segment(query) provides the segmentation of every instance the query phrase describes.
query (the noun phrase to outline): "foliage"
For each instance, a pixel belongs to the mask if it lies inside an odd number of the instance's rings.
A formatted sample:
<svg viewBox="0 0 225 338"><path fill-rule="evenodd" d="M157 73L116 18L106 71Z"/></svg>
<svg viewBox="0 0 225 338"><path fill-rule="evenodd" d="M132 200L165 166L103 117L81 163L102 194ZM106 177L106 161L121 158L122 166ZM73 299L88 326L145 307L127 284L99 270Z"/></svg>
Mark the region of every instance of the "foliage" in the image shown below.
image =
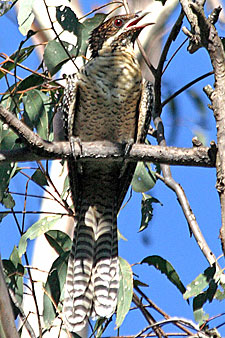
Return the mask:
<svg viewBox="0 0 225 338"><path fill-rule="evenodd" d="M1 99L1 104L13 113L35 132L49 142L53 141L53 118L62 93L62 88L53 78L68 60L74 61L77 57L86 54L90 32L106 18L107 14L97 13L91 18L86 19L81 23L74 12L68 7L56 7L56 18L63 31L68 31L76 37L76 45L61 40L60 35L54 40L48 42L45 47L43 61L38 71L30 71L29 75L22 79L17 76L17 71L34 52L36 48L32 43L27 47L22 47L25 42L30 42L30 37L36 33L30 31L34 16L32 9L32 1L23 1L18 16L19 31L27 37L21 42L20 47L10 56L5 58L0 71L0 79L4 79L13 71L14 79ZM0 201L3 207L0 217L0 223L12 212L20 234L20 241L14 248L9 258L3 261L6 282L9 288L14 294L18 303L12 302L15 318L20 314L24 293L28 289L24 285L25 278L29 277L32 284L33 282L26 269L27 261L27 250L28 244L39 236L44 234L49 244L54 250L58 256L52 265L44 286L43 311L44 324L42 328L43 334L54 326L54 320L60 316L64 297L63 288L65 281L69 251L72 244L68 235L58 230L52 230L57 221L64 215L71 215L71 210L68 205L68 177L66 177L62 192L57 192L56 202L63 208L65 213L54 214L54 210L48 213L53 214L42 218L25 228L24 219L19 222L14 211L14 206L20 204L13 199L10 186L15 178L23 175L27 177L24 201L24 213L26 214L25 200L29 197L28 186L31 182L39 187L43 192L47 186L57 190L48 173L48 165L38 164L30 166L28 175L18 164L9 164L1 165L0 174ZM141 264L142 268L146 269L146 264L152 266L166 276L169 282L177 288L185 300L192 300L194 318L197 323L207 329L207 321L209 317L203 308L207 302L224 301L225 295L225 284L223 280L223 272L215 265L209 267L185 287L178 273L169 261L157 255L143 257ZM138 277L133 281L133 267L124 259L120 257L120 283L116 321L116 329L120 328L125 318L131 309L131 303L136 291L140 293L140 303L134 303L147 319L151 316L148 306L153 306L141 289L149 287L146 283L141 281ZM153 218L153 205L162 203L148 192L157 184L158 177L161 179L159 166L149 163L139 162L132 181L132 190L142 194L140 232L147 229ZM17 149L23 146L17 135L0 121L0 150L8 150ZM200 96L193 90L189 90L187 94L198 110L200 118L198 125L202 131L205 127L205 107ZM101 337L111 322L101 317L96 323L93 330L96 337ZM169 102L172 114L175 122L178 108L174 101ZM171 94L171 89L167 85L167 94ZM5 12L9 7L0 8ZM142 299L146 300L147 306L143 304ZM153 324L151 329L157 333Z"/></svg>

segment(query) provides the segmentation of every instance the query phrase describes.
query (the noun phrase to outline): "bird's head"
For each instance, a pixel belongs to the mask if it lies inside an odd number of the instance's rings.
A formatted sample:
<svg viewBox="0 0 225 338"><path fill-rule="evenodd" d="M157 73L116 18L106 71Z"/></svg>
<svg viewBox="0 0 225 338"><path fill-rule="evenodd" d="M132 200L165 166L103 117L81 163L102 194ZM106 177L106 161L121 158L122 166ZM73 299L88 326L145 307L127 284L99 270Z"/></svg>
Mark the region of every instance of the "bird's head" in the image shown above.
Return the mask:
<svg viewBox="0 0 225 338"><path fill-rule="evenodd" d="M149 25L153 23L147 23L142 25L138 25L139 21L148 13L138 13L136 14L117 15L111 18L101 24L92 31L89 41L89 44L91 52L91 56L94 57L98 56L98 55L119 50L124 49L129 46L134 45L134 43L142 29Z"/></svg>

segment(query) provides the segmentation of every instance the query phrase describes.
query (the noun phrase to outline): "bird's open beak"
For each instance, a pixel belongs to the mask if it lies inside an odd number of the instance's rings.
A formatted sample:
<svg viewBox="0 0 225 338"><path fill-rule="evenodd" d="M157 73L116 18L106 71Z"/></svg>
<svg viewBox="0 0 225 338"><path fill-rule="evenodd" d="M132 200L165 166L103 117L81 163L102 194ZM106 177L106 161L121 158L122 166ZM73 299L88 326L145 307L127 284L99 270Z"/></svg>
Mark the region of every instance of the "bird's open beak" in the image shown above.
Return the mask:
<svg viewBox="0 0 225 338"><path fill-rule="evenodd" d="M135 17L127 26L127 28L134 28L134 27L139 30L140 29L142 29L146 27L147 26L154 24L155 23L146 23L142 25L138 26L137 25L142 19L144 17L148 14L150 13L148 12L144 12L142 13L138 12Z"/></svg>

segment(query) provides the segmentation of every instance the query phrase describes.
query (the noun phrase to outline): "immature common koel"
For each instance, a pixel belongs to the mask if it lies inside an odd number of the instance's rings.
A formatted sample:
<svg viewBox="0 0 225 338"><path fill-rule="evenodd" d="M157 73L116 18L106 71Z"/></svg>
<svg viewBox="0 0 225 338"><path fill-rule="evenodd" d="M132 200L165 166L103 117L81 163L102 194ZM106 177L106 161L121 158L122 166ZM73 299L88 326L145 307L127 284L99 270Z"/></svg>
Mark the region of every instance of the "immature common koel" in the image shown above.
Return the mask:
<svg viewBox="0 0 225 338"><path fill-rule="evenodd" d="M146 26L139 23L145 14L130 14L112 17L94 29L89 40L91 55L89 62L76 74L69 78L64 93L62 104L59 109L65 116L67 137L72 142L77 139L81 143L87 141L105 141L118 142L124 145L125 151L133 142L144 143L150 121L153 104L153 91L152 84L143 80L140 67L134 52L134 43L142 29ZM117 228L117 214L120 208L132 178L136 165L127 161L88 161L80 163L75 159L68 161L69 174L72 198L75 210L75 226L73 244L69 260L65 289L64 312L65 321L69 330L75 332L81 330L90 316L110 317L116 309L119 278Z"/></svg>

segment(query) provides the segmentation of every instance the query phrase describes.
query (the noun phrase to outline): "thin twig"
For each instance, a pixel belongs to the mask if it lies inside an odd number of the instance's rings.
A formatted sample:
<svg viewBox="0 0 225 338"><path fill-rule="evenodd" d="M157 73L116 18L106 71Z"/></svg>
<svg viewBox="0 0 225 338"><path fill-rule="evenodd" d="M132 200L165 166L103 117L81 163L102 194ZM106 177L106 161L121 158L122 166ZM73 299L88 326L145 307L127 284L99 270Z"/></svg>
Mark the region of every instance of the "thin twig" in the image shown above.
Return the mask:
<svg viewBox="0 0 225 338"><path fill-rule="evenodd" d="M161 164L161 168L163 175L164 179L164 183L171 189L175 192L186 219L190 230L193 234L196 240L196 241L204 255L208 261L210 265L215 263L219 269L219 266L215 256L209 247L207 243L202 234L190 205L184 191L180 184L179 184L173 179L169 165ZM164 129L162 121L159 116L155 117L154 122L158 132L158 143L161 145L166 146L166 142L164 136Z"/></svg>
<svg viewBox="0 0 225 338"><path fill-rule="evenodd" d="M162 72L162 74L164 74L169 65L172 61L176 55L179 51L184 45L188 40L188 38L186 38L175 51L168 61Z"/></svg>
<svg viewBox="0 0 225 338"><path fill-rule="evenodd" d="M47 5L45 0L43 0L44 2L44 3L46 10L51 26L52 29L56 37L61 45L63 49L67 55L68 56L68 60L71 60L76 68L78 70L79 70L78 66L76 64L66 48L65 47L62 41L61 40L59 35L56 30L52 21L51 16L49 12L48 5Z"/></svg>
<svg viewBox="0 0 225 338"><path fill-rule="evenodd" d="M138 307L149 324L151 325L157 322L155 320L154 318L147 310L143 305L141 301L135 292L133 294L133 301L137 307ZM152 328L157 336L160 338L163 336L164 337L166 337L166 335L162 329L160 328L156 328L153 326Z"/></svg>
<svg viewBox="0 0 225 338"><path fill-rule="evenodd" d="M148 302L149 306L150 306L154 309L166 319L168 319L167 320L171 318L167 313L160 308L148 297L146 295L138 286L134 286L135 290ZM184 331L187 335L191 335L193 333L186 328L181 325L182 324L176 323L178 324L175 324L178 328Z"/></svg>
<svg viewBox="0 0 225 338"><path fill-rule="evenodd" d="M197 83L198 82L209 76L214 74L214 71L211 71L198 77L187 84L174 93L168 98L162 102L162 107L164 106L170 101L186 90L190 87Z"/></svg>
<svg viewBox="0 0 225 338"><path fill-rule="evenodd" d="M35 306L37 318L39 331L39 338L42 338L42 327L40 317L39 309L38 305L37 298L34 286L34 283L30 269L28 269L29 280L30 280L32 294ZM23 234L20 228L20 226L15 213L12 207L12 213L18 229L21 235ZM28 257L26 252L25 251L24 256L26 264L27 265L29 265L29 262Z"/></svg>
<svg viewBox="0 0 225 338"><path fill-rule="evenodd" d="M118 6L114 9L112 10L114 11L120 7L123 6L123 2L121 1L112 1L110 2L109 2L94 9L84 15L78 19L79 21L88 16L103 8L107 7L107 6L116 4L120 4L120 6Z"/></svg>
<svg viewBox="0 0 225 338"><path fill-rule="evenodd" d="M38 214L55 215L65 216L72 217L72 216L67 213L58 212L44 211L27 211L27 209L24 213L24 211L11 211L5 210L7 211L0 211L0 215L9 214L25 214L23 213L30 214ZM22 236L22 231L20 231L21 233Z"/></svg>

